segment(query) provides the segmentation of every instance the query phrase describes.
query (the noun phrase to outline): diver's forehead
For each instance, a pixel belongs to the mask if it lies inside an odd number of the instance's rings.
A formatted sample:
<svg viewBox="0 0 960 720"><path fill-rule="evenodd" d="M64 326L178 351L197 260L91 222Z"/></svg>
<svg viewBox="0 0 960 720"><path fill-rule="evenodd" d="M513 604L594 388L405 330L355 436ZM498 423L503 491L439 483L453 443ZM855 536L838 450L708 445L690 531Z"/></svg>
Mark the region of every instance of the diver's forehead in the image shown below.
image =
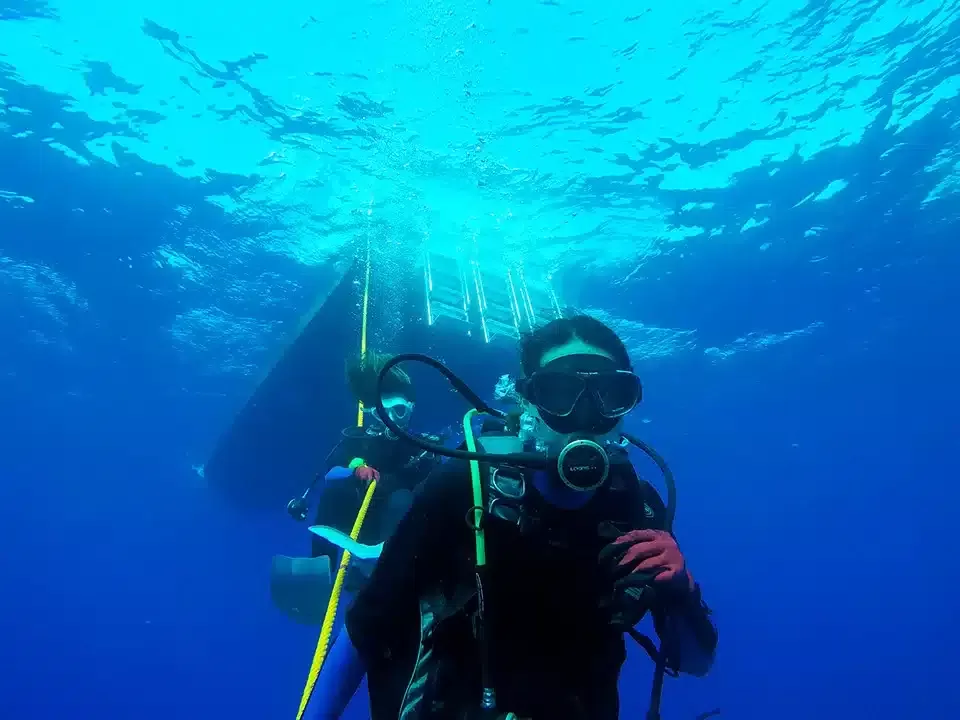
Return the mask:
<svg viewBox="0 0 960 720"><path fill-rule="evenodd" d="M414 404L402 395L384 395L382 398L383 406L389 407L402 404L405 405L412 405Z"/></svg>

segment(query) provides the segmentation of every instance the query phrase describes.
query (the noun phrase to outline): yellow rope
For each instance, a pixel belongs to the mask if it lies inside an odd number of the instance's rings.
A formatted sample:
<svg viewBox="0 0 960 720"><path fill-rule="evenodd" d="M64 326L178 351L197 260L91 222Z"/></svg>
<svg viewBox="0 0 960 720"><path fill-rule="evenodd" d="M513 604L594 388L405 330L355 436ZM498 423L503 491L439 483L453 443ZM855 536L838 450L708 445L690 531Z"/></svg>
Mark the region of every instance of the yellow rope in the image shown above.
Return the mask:
<svg viewBox="0 0 960 720"><path fill-rule="evenodd" d="M302 695L296 719L301 720L311 697L324 661L328 653L337 616L344 578L350 562L351 556L349 552L343 551L339 566L329 600L309 673ZM360 347L361 357L366 355L370 280L371 276L370 247L369 241L367 245L364 289L363 293ZM350 534L351 540L357 540L376 487L376 480L369 485ZM363 426L363 403L358 401L357 424L358 428Z"/></svg>
<svg viewBox="0 0 960 720"><path fill-rule="evenodd" d="M296 720L302 720L305 711L311 697L325 659L329 650L338 610L339 602L346 572L349 566L351 554L344 550L327 607L323 624L297 714ZM367 490L362 504L350 534L351 540L357 540L376 487L376 481L372 481Z"/></svg>

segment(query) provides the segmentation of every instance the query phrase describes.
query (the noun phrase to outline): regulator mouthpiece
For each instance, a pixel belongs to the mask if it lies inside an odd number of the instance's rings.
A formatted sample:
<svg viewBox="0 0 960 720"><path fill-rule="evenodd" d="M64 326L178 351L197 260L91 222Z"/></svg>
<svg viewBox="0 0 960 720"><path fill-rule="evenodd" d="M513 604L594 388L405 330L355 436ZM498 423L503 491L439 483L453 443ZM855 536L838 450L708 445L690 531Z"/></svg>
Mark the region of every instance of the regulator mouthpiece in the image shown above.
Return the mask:
<svg viewBox="0 0 960 720"><path fill-rule="evenodd" d="M610 466L609 456L602 446L592 440L578 439L567 444L560 452L557 458L557 470L560 480L568 487L576 491L587 491L594 490L605 482L609 474Z"/></svg>

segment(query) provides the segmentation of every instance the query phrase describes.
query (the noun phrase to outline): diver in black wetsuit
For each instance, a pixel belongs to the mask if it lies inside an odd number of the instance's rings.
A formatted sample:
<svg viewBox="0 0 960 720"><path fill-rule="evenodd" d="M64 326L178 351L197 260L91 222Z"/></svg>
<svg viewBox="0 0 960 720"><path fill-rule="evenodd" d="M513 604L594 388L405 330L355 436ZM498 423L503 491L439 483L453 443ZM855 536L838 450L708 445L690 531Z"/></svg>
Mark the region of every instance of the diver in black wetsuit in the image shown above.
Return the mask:
<svg viewBox="0 0 960 720"><path fill-rule="evenodd" d="M291 501L288 510L296 520L305 520L309 513L307 498L313 489L317 495L314 524L350 533L370 482L376 480L378 484L358 540L374 546L388 538L412 503L414 490L436 465L435 456L398 437L386 428L376 413L376 390L379 371L388 357L369 353L348 363L347 372L348 383L355 398L364 404L364 426L343 429L339 443L328 454L315 481L302 497ZM307 624L322 623L340 550L326 538L314 535L309 559L275 555L271 576L271 594L275 605L291 618ZM415 404L414 387L408 375L396 367L388 376L383 401L390 418L404 429L408 426ZM369 567L353 563L346 577L345 590L355 592L364 583ZM439 437L423 435L436 443Z"/></svg>
<svg viewBox="0 0 960 720"><path fill-rule="evenodd" d="M609 439L623 419L641 400L641 387L622 342L610 328L587 316L558 319L526 337L521 344L522 376L515 386L523 413L518 422L500 412L502 428L486 427L474 441L479 452L443 451L454 459L440 467L428 480L383 550L370 578L347 612L346 624L326 658L306 710L307 720L338 719L366 673L372 720L501 720L523 718L562 720L618 720L618 682L626 654L624 634L644 638L633 627L649 612L662 643L649 650L657 666L648 718L659 718L659 690L666 672L706 675L713 662L718 634L672 531L673 490L664 504L652 486L638 477L622 444ZM455 388L486 414L498 415L439 363L423 356L406 356L442 369ZM622 436L655 459L672 489L672 474L654 450L628 435Z"/></svg>

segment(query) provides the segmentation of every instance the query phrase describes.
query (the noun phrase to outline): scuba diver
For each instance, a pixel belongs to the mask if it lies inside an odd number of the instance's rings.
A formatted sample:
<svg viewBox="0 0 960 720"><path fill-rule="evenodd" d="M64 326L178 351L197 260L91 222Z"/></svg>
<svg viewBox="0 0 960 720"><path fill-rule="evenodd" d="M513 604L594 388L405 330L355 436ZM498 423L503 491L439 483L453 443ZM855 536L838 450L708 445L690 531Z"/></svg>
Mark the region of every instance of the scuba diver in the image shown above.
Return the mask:
<svg viewBox="0 0 960 720"><path fill-rule="evenodd" d="M309 495L317 494L315 524L349 534L367 486L376 479L380 490L372 500L359 542L380 543L390 535L412 503L414 489L430 472L437 462L434 454L412 444L386 427L379 417L377 406L378 379L381 369L390 356L367 352L347 362L347 384L357 401L363 403L364 425L343 429L339 442L326 457L323 469L301 496L289 501L288 512L296 521L306 520L310 512ZM311 558L297 558L280 555L273 557L270 586L273 603L292 619L305 624L320 625L330 594L340 548L324 537L313 535ZM415 403L415 391L410 377L399 368L391 368L382 383L384 412L401 428L408 427ZM347 578L346 589L354 593L365 581L370 568L354 563ZM438 436L422 435L426 439L438 443Z"/></svg>
<svg viewBox="0 0 960 720"><path fill-rule="evenodd" d="M406 360L427 363L442 373L487 419L477 437L472 430L473 409L464 417L465 446L443 449L411 436L410 442L454 459L435 469L384 547L370 577L346 613L346 626L328 652L312 687L308 683L305 719L338 719L366 674L372 719L617 720L619 713L618 679L626 656L625 633L637 640L656 662L648 720L659 720L663 675L682 672L702 677L712 666L718 636L708 610L671 530L675 505L673 478L663 459L649 446L617 429L625 416L641 402L642 389L623 344L615 332L597 320L583 315L555 320L523 337L520 347L521 376L515 384L518 412L508 414L491 408L440 362L422 355L400 355L384 365L385 371ZM668 493L666 505L652 486L639 478L627 456L628 442L646 452L664 472ZM650 612L661 646L639 633L634 627ZM387 427L402 435L404 429L387 418Z"/></svg>

